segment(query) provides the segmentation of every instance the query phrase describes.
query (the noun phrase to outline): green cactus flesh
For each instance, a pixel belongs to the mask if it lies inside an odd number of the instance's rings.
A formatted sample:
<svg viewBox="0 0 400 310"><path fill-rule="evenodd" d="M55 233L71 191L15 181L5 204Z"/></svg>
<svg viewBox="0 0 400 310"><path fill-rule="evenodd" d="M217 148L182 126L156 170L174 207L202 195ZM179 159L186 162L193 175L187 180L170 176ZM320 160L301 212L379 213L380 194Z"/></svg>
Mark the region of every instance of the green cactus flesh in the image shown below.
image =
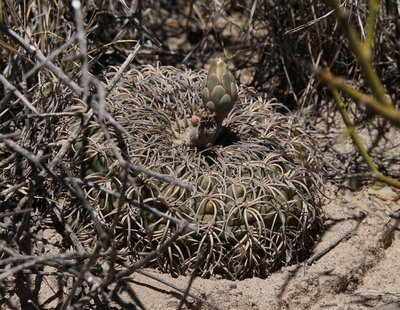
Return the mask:
<svg viewBox="0 0 400 310"><path fill-rule="evenodd" d="M204 72L183 71L175 68L146 66L140 70L132 70L124 76L107 98L107 110L127 132L117 135L116 130L109 129L108 133L118 149L132 164L142 166L160 174L176 178L190 185L190 190L158 178L135 172L130 173L132 178L125 192L126 197L116 229L115 244L120 251L132 251L138 260L161 246L171 236L178 231L178 223L139 208L136 204L143 204L190 223L195 229L186 228L176 241L148 264L175 275L187 274L195 270L200 276L219 275L232 279L256 276L263 277L280 266L299 259L309 251L322 227L320 166L318 156L309 137L299 125L294 117L277 113L278 104L256 96L252 89L243 87L239 92L232 76L221 62L214 62L208 73L208 80ZM119 201L108 192L121 190L121 167L98 122L93 118L85 132L75 141L73 153L74 162L80 164L84 179L101 187L86 185L85 190L103 225L111 225ZM206 149L188 144L190 131L199 124L191 124L191 118L197 114L201 121L201 109L203 113L223 115L215 121L221 133ZM69 222L78 234L89 246L93 241L93 227L83 207L76 205L66 210ZM71 120L69 129L76 127L78 120Z"/></svg>

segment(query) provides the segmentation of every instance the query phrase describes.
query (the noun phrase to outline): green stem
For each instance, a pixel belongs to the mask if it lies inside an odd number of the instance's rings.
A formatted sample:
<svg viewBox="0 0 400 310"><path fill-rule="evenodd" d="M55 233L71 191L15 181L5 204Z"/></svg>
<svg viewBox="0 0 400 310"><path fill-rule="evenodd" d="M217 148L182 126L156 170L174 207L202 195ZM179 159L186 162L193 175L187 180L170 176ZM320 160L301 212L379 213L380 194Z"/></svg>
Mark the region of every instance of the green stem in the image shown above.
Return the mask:
<svg viewBox="0 0 400 310"><path fill-rule="evenodd" d="M387 95L384 87L372 66L371 62L372 48L372 43L374 34L377 10L377 4L375 0L370 0L370 11L367 28L367 38L365 44L360 41L358 32L349 21L349 16L347 12L343 10L338 0L327 0L334 9L335 13L345 32L345 34L349 41L350 47L358 62L374 95L379 102L384 105L391 105L391 98Z"/></svg>
<svg viewBox="0 0 400 310"><path fill-rule="evenodd" d="M366 36L364 44L365 48L371 51L372 51L373 47L374 39L374 32L375 34L377 16L379 9L379 4L377 0L369 0L369 14L368 14L366 26L365 30Z"/></svg>
<svg viewBox="0 0 400 310"><path fill-rule="evenodd" d="M348 85L341 79L331 74L330 69L324 69L321 74L321 80L325 82L329 85L345 93L350 97L358 104L363 104L372 110L373 112L382 116L386 119L392 122L396 126L400 127L400 111L399 111L391 105L382 105L378 100L371 96L365 94Z"/></svg>
<svg viewBox="0 0 400 310"><path fill-rule="evenodd" d="M354 144L357 148L360 154L372 172L373 172L376 179L387 184L395 187L400 188L400 182L392 178L385 176L380 172L370 156L369 155L361 140L355 130L354 125L345 107L345 105L341 98L337 88L333 86L331 89L333 96L335 100L344 122L352 140Z"/></svg>

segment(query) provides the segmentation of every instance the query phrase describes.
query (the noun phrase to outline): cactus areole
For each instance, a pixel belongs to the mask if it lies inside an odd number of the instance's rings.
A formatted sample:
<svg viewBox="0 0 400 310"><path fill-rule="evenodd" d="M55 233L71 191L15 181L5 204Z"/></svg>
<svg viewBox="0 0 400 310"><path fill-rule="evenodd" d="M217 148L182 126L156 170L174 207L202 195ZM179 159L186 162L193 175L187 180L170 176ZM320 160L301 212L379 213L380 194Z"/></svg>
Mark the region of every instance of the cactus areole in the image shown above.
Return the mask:
<svg viewBox="0 0 400 310"><path fill-rule="evenodd" d="M300 260L309 253L322 228L320 158L308 134L303 130L294 116L278 113L276 108L283 108L280 104L256 95L253 89L246 87L239 88L224 62L218 59L212 61L208 73L180 69L164 66L145 66L139 70L132 70L125 74L107 98L107 110L124 129L123 134L107 123L107 135L95 117L73 144L73 162L78 163L87 184L85 190L103 224L111 227L118 208L119 219L115 229L115 245L120 251L133 253L130 257L137 260L147 257L152 251L161 251L147 264L176 276L194 272L202 277L217 276L232 279L241 279L254 276L263 277L280 267ZM126 199L122 205L110 192L120 192L122 187L121 166L115 154L116 147L131 163L190 185L189 189L148 174L132 171L124 193ZM65 210L69 222L79 237L90 247L95 240L93 223L79 204L72 205ZM81 124L76 118L68 121L68 130L73 130ZM144 205L168 215L160 216L137 206ZM162 246L180 230L179 237L165 247ZM172 218L191 224L182 231L179 223ZM82 104L77 104L72 110L86 110Z"/></svg>

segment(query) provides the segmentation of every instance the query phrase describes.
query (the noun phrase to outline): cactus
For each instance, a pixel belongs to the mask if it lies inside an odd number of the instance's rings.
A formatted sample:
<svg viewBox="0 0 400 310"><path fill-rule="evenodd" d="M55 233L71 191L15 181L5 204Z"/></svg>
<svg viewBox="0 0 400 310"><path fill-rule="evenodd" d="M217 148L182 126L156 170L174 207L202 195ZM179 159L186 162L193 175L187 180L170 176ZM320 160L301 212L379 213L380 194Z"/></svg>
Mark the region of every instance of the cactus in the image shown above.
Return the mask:
<svg viewBox="0 0 400 310"><path fill-rule="evenodd" d="M192 185L192 191L159 179L139 174L132 175L136 181L125 191L128 199L123 207L116 231L116 244L120 250L135 251L137 259L161 246L179 228L171 221L133 206L132 201L145 204L176 218L183 219L194 225L196 230L186 229L173 244L149 264L176 276L196 271L200 276L221 275L232 280L255 276L264 277L277 268L296 260L309 251L322 227L320 159L309 136L298 124L295 117L278 113L275 108L283 108L279 104L256 96L254 90L244 87L239 90L232 75L221 60L214 60L207 75L203 72L183 71L172 67L150 66L128 72L108 97L108 109L115 119L130 135L125 136L123 145L117 144L121 151L125 151L131 163L144 166L152 171L175 177ZM84 144L79 138L72 153L76 162L81 161L84 178L111 190L118 191L120 184L119 174L120 166L98 125L93 121L87 131L91 133ZM101 220L105 225L111 225L117 202L105 192L97 188L86 186L87 194L96 206ZM70 221L85 239L89 237L90 221L82 224L84 210L76 205L65 211ZM122 140L110 129L111 138L116 141Z"/></svg>

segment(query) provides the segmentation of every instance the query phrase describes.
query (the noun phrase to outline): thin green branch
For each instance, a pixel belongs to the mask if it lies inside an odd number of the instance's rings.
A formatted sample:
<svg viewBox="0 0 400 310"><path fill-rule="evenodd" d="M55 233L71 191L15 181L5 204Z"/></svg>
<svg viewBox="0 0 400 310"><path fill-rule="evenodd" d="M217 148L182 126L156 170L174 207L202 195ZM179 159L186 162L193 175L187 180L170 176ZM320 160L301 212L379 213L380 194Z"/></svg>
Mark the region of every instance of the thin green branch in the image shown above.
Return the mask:
<svg viewBox="0 0 400 310"><path fill-rule="evenodd" d="M400 188L400 181L384 175L380 172L366 150L361 140L354 129L354 125L348 114L344 104L339 94L339 90L346 94L358 104L363 104L370 108L373 112L382 116L400 128L400 112L392 105L391 100L379 78L375 72L372 65L372 55L377 16L379 9L379 4L377 0L369 0L369 12L365 29L366 37L363 43L358 33L349 20L349 15L341 6L338 0L327 0L334 9L336 15L343 28L351 49L361 67L374 96L363 93L348 85L341 79L331 74L329 69L322 70L321 79L331 87L332 93L342 117L354 144L370 169L373 173L376 179L389 185Z"/></svg>
<svg viewBox="0 0 400 310"><path fill-rule="evenodd" d="M377 16L379 9L379 4L377 0L369 0L369 12L368 14L367 21L365 29L366 36L364 44L364 48L365 48L372 52L374 40L374 36L376 27ZM372 55L372 53L369 54Z"/></svg>
<svg viewBox="0 0 400 310"><path fill-rule="evenodd" d="M320 78L329 85L345 93L350 97L358 104L362 104L370 108L373 112L382 116L400 128L400 112L396 108L391 105L383 105L376 99L372 96L363 93L352 87L348 85L341 79L335 76L331 73L329 69L324 69L321 74Z"/></svg>
<svg viewBox="0 0 400 310"><path fill-rule="evenodd" d="M353 142L356 146L360 154L364 159L370 169L375 173L379 170L377 167L369 156L366 149L363 144L361 140L357 134L355 130L354 124L350 118L350 117L346 110L345 105L340 96L338 89L332 86L331 91L343 120Z"/></svg>
<svg viewBox="0 0 400 310"><path fill-rule="evenodd" d="M387 105L391 105L391 98L388 96L384 87L371 64L372 47L372 43L374 35L377 11L374 11L379 8L374 0L370 0L370 11L372 2L372 13L369 14L367 29L367 38L364 44L360 39L360 35L349 21L349 15L341 6L338 0L327 0L333 8L337 17L343 28L350 45L350 47L361 67L361 68L372 91L377 100L382 104Z"/></svg>
<svg viewBox="0 0 400 310"><path fill-rule="evenodd" d="M339 92L337 88L333 86L331 89L333 96L335 100L344 122L352 140L357 149L369 168L373 172L376 179L397 188L400 188L400 182L392 178L385 176L380 172L370 156L369 155L361 140L355 130L354 125L345 107L345 105L340 96Z"/></svg>

